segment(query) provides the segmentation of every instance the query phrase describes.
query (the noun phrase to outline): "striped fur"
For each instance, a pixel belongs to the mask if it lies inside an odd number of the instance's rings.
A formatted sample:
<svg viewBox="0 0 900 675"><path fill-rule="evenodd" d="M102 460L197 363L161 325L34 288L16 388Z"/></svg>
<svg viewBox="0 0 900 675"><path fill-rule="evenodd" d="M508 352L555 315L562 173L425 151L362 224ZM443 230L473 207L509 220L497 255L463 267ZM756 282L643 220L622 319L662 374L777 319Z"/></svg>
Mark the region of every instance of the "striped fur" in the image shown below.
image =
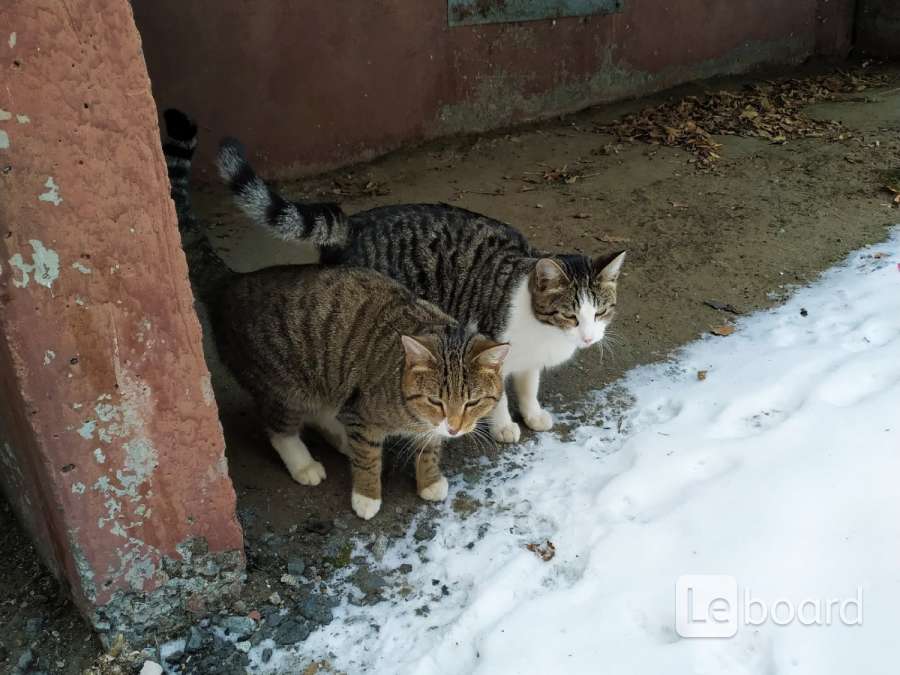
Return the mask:
<svg viewBox="0 0 900 675"><path fill-rule="evenodd" d="M298 435L306 423L335 431L342 451L350 457L353 488L351 505L359 516L371 519L381 505L382 446L387 436L404 435L417 451L416 471L418 492L425 499L444 499L448 484L438 468L442 437L471 432L480 418L491 412L502 394L501 365L509 348L459 326L435 306L417 298L399 284L371 270L304 265L269 268L242 276L225 291L214 312L215 333L221 357L257 402L272 443L296 481L312 486L326 477L322 465L314 460Z"/></svg>
<svg viewBox="0 0 900 675"><path fill-rule="evenodd" d="M551 416L538 405L537 394L540 371L566 362L577 350L600 342L614 315L618 275L624 258L624 251L593 258L579 254L556 255L537 252L519 231L487 216L444 204L409 204L381 207L339 218L321 218L321 227L313 227L307 214L317 207L330 213L334 206L297 205L282 198L256 175L236 140L224 141L219 154L219 169L234 191L240 207L256 222L286 239L306 240L319 245L321 263L372 268L402 283L420 298L430 301L464 324L474 324L484 335L512 345L505 371L513 376L524 420L532 429L550 429ZM520 428L511 420L505 396L496 408L491 434L500 441L518 441Z"/></svg>
<svg viewBox="0 0 900 675"><path fill-rule="evenodd" d="M193 157L197 144L197 125L184 113L176 109L168 109L164 113L167 137L163 147L170 183L171 197L175 203L179 224L183 227L193 221L190 196L189 184Z"/></svg>
<svg viewBox="0 0 900 675"><path fill-rule="evenodd" d="M243 147L234 139L225 139L221 144L217 160L217 164L220 175L230 188L239 207L252 219L269 227L274 234L285 240L307 240L321 247L343 246L346 242L348 233L346 216L337 204L325 203L307 205L285 200L258 177L246 159Z"/></svg>

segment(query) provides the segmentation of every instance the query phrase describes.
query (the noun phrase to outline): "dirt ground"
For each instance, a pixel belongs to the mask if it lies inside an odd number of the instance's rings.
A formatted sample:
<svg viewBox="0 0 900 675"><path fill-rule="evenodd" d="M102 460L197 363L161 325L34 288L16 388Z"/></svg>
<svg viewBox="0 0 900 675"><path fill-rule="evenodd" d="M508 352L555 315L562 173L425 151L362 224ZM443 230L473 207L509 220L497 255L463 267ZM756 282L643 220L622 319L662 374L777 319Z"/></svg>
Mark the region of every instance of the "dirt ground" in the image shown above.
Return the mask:
<svg viewBox="0 0 900 675"><path fill-rule="evenodd" d="M900 221L900 213L881 186L900 183L900 67L877 66L886 79L883 87L850 94L806 109L812 118L843 122L841 140L813 138L774 143L758 138L720 137L722 159L711 169L699 168L691 154L680 148L621 142L595 128L646 106L708 91L741 88L747 78L696 83L650 98L593 109L558 120L500 133L434 143L333 174L280 184L283 193L297 198L338 200L349 213L382 204L443 201L486 214L519 227L538 248L593 253L625 248L628 252L609 349L591 349L543 379L542 399L553 413L571 413L569 419L608 420L608 412L591 407L587 393L611 383L635 365L663 359L679 346L729 322L731 314L705 305L704 300L729 304L742 313L769 307L853 250L884 238L886 227ZM415 496L411 467L387 459L383 512L367 523L351 513L349 467L345 459L312 436L310 450L327 466L328 480L313 489L294 484L259 429L245 396L234 385L213 356L209 359L226 436L228 459L246 535L249 566L245 595L233 611L238 615L270 604L276 590L286 605L303 601L338 570L350 572L356 602L377 601L380 581L366 576L365 560L351 558L350 537L362 537L376 556L386 540L406 533L414 518L430 509ZM91 665L99 646L41 566L5 503L0 508L0 671L8 672L31 647L34 672L75 673ZM309 261L310 249L272 240L235 213L226 194L216 185L198 187L194 208L210 224L216 246L236 269L244 271L276 263ZM445 470L451 481L476 481L481 467L499 452L516 452L515 446L485 448L461 439L446 451ZM299 588L281 580L290 569L307 581ZM415 537L430 538L430 525L420 517ZM780 75L803 76L822 69L808 68ZM182 662L184 671L203 672Z"/></svg>

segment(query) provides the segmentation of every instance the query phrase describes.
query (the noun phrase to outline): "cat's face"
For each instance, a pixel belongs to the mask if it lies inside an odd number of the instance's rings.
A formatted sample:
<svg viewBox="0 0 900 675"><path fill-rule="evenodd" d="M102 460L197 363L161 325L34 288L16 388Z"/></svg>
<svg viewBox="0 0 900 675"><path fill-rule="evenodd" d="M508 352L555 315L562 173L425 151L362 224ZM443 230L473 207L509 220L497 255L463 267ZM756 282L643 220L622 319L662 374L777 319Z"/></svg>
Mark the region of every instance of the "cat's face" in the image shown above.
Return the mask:
<svg viewBox="0 0 900 675"><path fill-rule="evenodd" d="M406 357L403 381L403 393L408 409L436 433L447 438L471 432L479 420L493 410L503 393L502 364L510 349L507 344L493 342L483 336L460 329L455 329L440 335L401 336Z"/></svg>
<svg viewBox="0 0 900 675"><path fill-rule="evenodd" d="M532 308L537 319L541 322L559 328L579 348L586 348L600 341L615 313L617 281L626 252L622 252L592 259L585 256L571 255L539 259L528 282L532 298Z"/></svg>

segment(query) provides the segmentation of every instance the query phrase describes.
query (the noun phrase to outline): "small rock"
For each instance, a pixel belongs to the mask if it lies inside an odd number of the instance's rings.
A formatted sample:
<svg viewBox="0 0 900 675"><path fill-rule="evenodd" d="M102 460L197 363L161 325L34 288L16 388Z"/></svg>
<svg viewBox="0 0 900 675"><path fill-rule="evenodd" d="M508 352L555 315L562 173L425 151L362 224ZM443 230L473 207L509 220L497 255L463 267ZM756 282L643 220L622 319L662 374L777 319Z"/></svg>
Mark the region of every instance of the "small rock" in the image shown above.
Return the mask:
<svg viewBox="0 0 900 675"><path fill-rule="evenodd" d="M243 615L247 613L247 605L243 600L238 600L234 602L233 607L234 612L237 614Z"/></svg>
<svg viewBox="0 0 900 675"><path fill-rule="evenodd" d="M250 641L240 641L235 644L235 646L239 652L247 653L251 650L252 645Z"/></svg>
<svg viewBox="0 0 900 675"><path fill-rule="evenodd" d="M261 659L262 663L268 663L271 659L274 651L270 648L266 648L262 650Z"/></svg>
<svg viewBox="0 0 900 675"><path fill-rule="evenodd" d="M364 593L365 597L361 604L372 604L380 600L383 588L388 584L382 575L373 572L367 568L361 567L350 577L350 581L353 583Z"/></svg>
<svg viewBox="0 0 900 675"><path fill-rule="evenodd" d="M214 577L219 574L221 570L221 566L212 559L211 558L205 560L202 565L198 565L198 571L200 575L208 577Z"/></svg>
<svg viewBox="0 0 900 675"><path fill-rule="evenodd" d="M273 613L266 616L266 622L267 626L274 628L281 624L285 617L277 611Z"/></svg>
<svg viewBox="0 0 900 675"><path fill-rule="evenodd" d="M26 672L34 662L34 654L31 649L26 649L20 656L17 662L16 668L22 672Z"/></svg>
<svg viewBox="0 0 900 675"><path fill-rule="evenodd" d="M316 534L325 535L333 529L333 525L327 521L319 520L312 520L306 523L305 530L308 532Z"/></svg>
<svg viewBox="0 0 900 675"><path fill-rule="evenodd" d="M244 616L229 616L222 620L221 625L226 632L237 640L242 640L248 637L256 630L256 622L251 618Z"/></svg>
<svg viewBox="0 0 900 675"><path fill-rule="evenodd" d="M283 601L281 597L278 592L273 592L269 597L269 602L273 605L280 605Z"/></svg>
<svg viewBox="0 0 900 675"><path fill-rule="evenodd" d="M274 640L277 645L282 646L295 644L304 640L310 635L311 629L308 623L302 619L291 618L283 622L274 635Z"/></svg>
<svg viewBox="0 0 900 675"><path fill-rule="evenodd" d="M805 308L801 308L800 312L801 316L806 317L808 316L808 312Z"/></svg>
<svg viewBox="0 0 900 675"><path fill-rule="evenodd" d="M288 575L289 574L295 577L302 576L306 566L304 561L298 557L294 557L289 560L287 566Z"/></svg>
<svg viewBox="0 0 900 675"><path fill-rule="evenodd" d="M404 564L399 565L397 569L401 574L408 574L412 572L413 568L412 564L406 563L402 563Z"/></svg>
<svg viewBox="0 0 900 675"><path fill-rule="evenodd" d="M451 507L457 514L463 517L466 517L477 511L480 505L479 501L473 498L465 492L459 492L452 502Z"/></svg>
<svg viewBox="0 0 900 675"><path fill-rule="evenodd" d="M252 619L258 623L261 620L262 616L260 612L256 610L253 610L248 613L248 617Z"/></svg>
<svg viewBox="0 0 900 675"><path fill-rule="evenodd" d="M300 582L296 577L291 574L283 574L280 579L281 583L296 588L300 586Z"/></svg>
<svg viewBox="0 0 900 675"><path fill-rule="evenodd" d="M436 533L434 526L432 524L423 522L418 526L413 535L415 540L420 542L432 539Z"/></svg>
<svg viewBox="0 0 900 675"><path fill-rule="evenodd" d="M163 669L161 665L153 661L144 661L143 665L140 671L140 675L162 675Z"/></svg>
<svg viewBox="0 0 900 675"><path fill-rule="evenodd" d="M299 611L306 619L322 625L327 625L332 621L333 617L332 608L337 605L337 601L327 596L320 594L312 594L299 605Z"/></svg>
<svg viewBox="0 0 900 675"><path fill-rule="evenodd" d="M165 662L174 664L180 662L184 657L184 651L177 649L165 657Z"/></svg>
<svg viewBox="0 0 900 675"><path fill-rule="evenodd" d="M204 637L200 630L195 627L191 627L185 643L185 652L189 654L197 653L201 650L204 641L203 637Z"/></svg>
<svg viewBox="0 0 900 675"><path fill-rule="evenodd" d="M38 637L43 630L45 622L44 618L36 617L27 620L24 630L26 636L30 639L34 639Z"/></svg>
<svg viewBox="0 0 900 675"><path fill-rule="evenodd" d="M381 561L386 553L389 543L388 537L380 533L375 540L372 547L372 553L377 561Z"/></svg>

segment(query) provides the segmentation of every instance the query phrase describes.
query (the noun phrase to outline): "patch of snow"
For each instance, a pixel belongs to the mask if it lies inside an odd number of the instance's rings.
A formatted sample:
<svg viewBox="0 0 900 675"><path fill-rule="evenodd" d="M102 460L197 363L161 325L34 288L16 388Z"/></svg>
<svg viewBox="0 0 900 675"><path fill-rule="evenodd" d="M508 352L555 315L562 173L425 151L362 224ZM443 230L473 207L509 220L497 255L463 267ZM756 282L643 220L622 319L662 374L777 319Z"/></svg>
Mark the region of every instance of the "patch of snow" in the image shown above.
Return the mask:
<svg viewBox="0 0 900 675"><path fill-rule="evenodd" d="M596 395L602 418L576 430L566 442L546 432L511 454L476 487L454 484L433 537L418 554L411 532L388 548L378 568L385 575L404 562L412 565L406 593L369 607L342 605L333 623L315 632L296 649L280 650L268 665L253 658L259 672L292 672L314 659L328 659L338 671L397 674L542 673L707 673L719 675L894 673L900 652L896 638L900 608L900 237L896 233L884 244L859 252L778 308L739 319L733 336L704 338L684 348L671 362L634 369L620 382ZM693 639L680 636L675 621L711 619L709 588L693 587L689 617L676 613L676 583L681 575L723 575L735 581L739 596L725 598L736 635L726 639ZM821 610L834 601L830 625L779 624L789 607ZM457 515L449 505L463 490L483 506L468 518ZM554 544L556 554L546 562L525 546ZM783 611L756 626L760 607L776 611ZM858 604L858 614L841 617L836 608Z"/></svg>

